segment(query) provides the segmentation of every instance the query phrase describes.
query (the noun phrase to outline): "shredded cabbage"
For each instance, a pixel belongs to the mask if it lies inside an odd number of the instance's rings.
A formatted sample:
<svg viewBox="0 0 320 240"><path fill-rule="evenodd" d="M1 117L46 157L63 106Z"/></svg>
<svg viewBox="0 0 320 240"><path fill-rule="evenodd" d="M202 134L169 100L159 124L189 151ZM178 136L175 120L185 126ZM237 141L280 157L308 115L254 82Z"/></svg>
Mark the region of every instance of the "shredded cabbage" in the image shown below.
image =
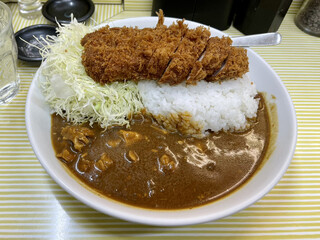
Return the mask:
<svg viewBox="0 0 320 240"><path fill-rule="evenodd" d="M52 37L45 39L48 45L41 50L44 59L46 59L41 68L43 77L40 86L47 102L54 112L74 123L82 123L88 121L92 124L95 122L99 123L101 127L105 128L111 125L129 125L128 115L139 112L143 107L142 101L136 83L130 81L124 82L118 82L107 85L101 85L93 81L86 73L81 61L81 57L83 49L80 42L84 35L94 30L94 28L86 26L75 19L69 24L59 25L57 29L58 33L58 37Z"/></svg>

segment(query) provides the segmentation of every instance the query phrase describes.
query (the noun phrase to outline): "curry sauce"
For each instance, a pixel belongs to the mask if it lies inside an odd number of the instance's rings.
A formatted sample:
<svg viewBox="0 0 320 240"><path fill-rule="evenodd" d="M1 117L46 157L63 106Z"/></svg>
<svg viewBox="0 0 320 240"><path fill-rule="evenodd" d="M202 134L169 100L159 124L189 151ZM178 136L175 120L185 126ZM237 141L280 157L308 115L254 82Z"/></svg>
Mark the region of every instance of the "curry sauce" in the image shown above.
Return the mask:
<svg viewBox="0 0 320 240"><path fill-rule="evenodd" d="M250 119L251 128L244 132L228 132L210 133L204 138L200 139L183 136L177 133L168 132L150 117L146 116L136 116L131 120L130 128L115 126L105 130L96 125L91 127L87 124L77 126L54 114L52 116L52 142L57 156L70 171L75 176L91 188L105 196L124 203L145 208L162 209L173 209L190 208L202 205L215 200L233 191L245 182L255 171L264 158L270 139L269 115L262 97L260 94L260 105L255 119Z"/></svg>

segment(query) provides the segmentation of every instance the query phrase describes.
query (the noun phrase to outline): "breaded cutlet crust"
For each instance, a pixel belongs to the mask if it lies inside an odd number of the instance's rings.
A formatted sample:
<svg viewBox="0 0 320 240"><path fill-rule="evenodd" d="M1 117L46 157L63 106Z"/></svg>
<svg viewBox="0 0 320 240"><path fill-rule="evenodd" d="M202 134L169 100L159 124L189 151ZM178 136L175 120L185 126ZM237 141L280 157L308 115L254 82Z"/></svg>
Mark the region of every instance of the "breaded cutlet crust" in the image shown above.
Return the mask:
<svg viewBox="0 0 320 240"><path fill-rule="evenodd" d="M92 33L87 34L80 43L85 47L82 56L82 62L88 75L96 81L102 84L118 81L128 80L153 79L159 79L162 75L175 51L184 35L187 29L187 25L180 21L168 27L163 24L163 14L159 16L159 20L156 28L147 28L141 29L129 27L115 28L104 27Z"/></svg>
<svg viewBox="0 0 320 240"><path fill-rule="evenodd" d="M201 54L204 50L207 44L207 42L210 36L210 31L206 28L202 27L198 27L195 29L189 29L185 35L167 68L162 76L159 81L159 83L167 83L173 85L180 83L186 80L195 62L199 58Z"/></svg>
<svg viewBox="0 0 320 240"><path fill-rule="evenodd" d="M221 37L223 38L215 37L211 37L208 42L206 49L202 56L202 59L197 61L193 67L191 72L187 80L187 84L195 85L199 81L204 79L212 75L217 71L218 71L228 56L231 47L232 41L229 37Z"/></svg>
<svg viewBox="0 0 320 240"><path fill-rule="evenodd" d="M132 56L135 52L131 46L133 44L133 39L136 39L138 33L135 29L126 27L113 29L106 27L96 32L92 33L89 40L86 39L84 45L84 51L82 55L82 63L85 67L87 74L97 82L104 83L126 79L128 77L133 77L130 75L133 75L129 69L132 65L134 60ZM128 71L121 71L122 68L128 69Z"/></svg>
<svg viewBox="0 0 320 240"><path fill-rule="evenodd" d="M155 28L147 28L141 29L129 27L121 27L111 28L107 26L86 35L80 42L84 48L82 55L82 63L87 73L93 80L102 84L111 83L117 81L132 80L137 81L146 79L155 80L161 83L166 83L171 85L175 85L184 81L188 84L196 84L199 80L214 81L242 77L242 75L248 71L248 59L246 54L246 50L229 46L233 43L230 38L226 37L221 38L215 37L210 38L210 31L202 26L195 29L188 29L183 19L168 26L163 25L164 20L162 11L160 10L158 23ZM226 64L222 71L217 74L216 72L222 65L225 60Z"/></svg>
<svg viewBox="0 0 320 240"><path fill-rule="evenodd" d="M249 71L249 64L247 54L247 50L243 48L233 47L231 47L228 54L225 65L222 69L221 71L216 74L209 76L208 76L204 79L209 82L220 81L224 80L237 78L244 75L245 73Z"/></svg>
<svg viewBox="0 0 320 240"><path fill-rule="evenodd" d="M148 74L146 79L156 80L160 79L172 58L174 54L182 40L187 30L187 25L182 22L184 21L177 21L177 23L174 23L167 28L165 30L161 36L155 47L156 48L147 66L146 70Z"/></svg>

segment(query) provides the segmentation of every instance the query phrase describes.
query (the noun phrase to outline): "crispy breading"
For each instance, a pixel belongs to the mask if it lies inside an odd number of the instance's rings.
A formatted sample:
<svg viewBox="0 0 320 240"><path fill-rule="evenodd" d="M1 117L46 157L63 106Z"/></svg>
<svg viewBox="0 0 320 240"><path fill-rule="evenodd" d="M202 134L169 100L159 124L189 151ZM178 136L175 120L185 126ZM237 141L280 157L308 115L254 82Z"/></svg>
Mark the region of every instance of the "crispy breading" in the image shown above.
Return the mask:
<svg viewBox="0 0 320 240"><path fill-rule="evenodd" d="M82 56L82 63L84 66L88 75L96 81L101 83L105 83L114 81L128 79L126 78L131 76L130 71L122 71L121 68L127 68L131 66L132 62L132 55L135 51L130 45L132 46L137 33L136 29L124 27L115 29L107 27L90 34L91 35L89 40L85 39L82 43L84 42L84 50Z"/></svg>
<svg viewBox="0 0 320 240"><path fill-rule="evenodd" d="M177 21L177 23L174 23L168 27L161 36L158 42L155 46L156 48L148 64L147 68L148 74L147 78L150 79L156 80L160 79L168 65L185 34L187 30L187 25L182 22L184 21Z"/></svg>
<svg viewBox="0 0 320 240"><path fill-rule="evenodd" d="M156 28L160 34L156 35L155 44L153 43L152 54L147 64L145 74L143 74L143 78L152 79L158 80L162 75L167 65L176 49L182 38L187 28L187 25L183 24L184 20L175 22L167 28L164 24L164 15L162 10L160 9L158 14L158 22Z"/></svg>
<svg viewBox="0 0 320 240"><path fill-rule="evenodd" d="M156 12L156 13L158 17L158 22L156 26L158 28L164 26L164 14L162 9L159 9L159 12Z"/></svg>
<svg viewBox="0 0 320 240"><path fill-rule="evenodd" d="M156 28L146 28L142 29L125 27L121 28L112 28L106 27L92 33L88 34L82 39L81 43L84 47L82 58L82 63L85 67L87 74L96 81L102 84L117 81L122 81L126 79L131 80L136 80L149 78L154 79L159 79L167 66L170 59L182 38L187 27L181 20L167 28L163 23L163 12L160 11L158 24Z"/></svg>
<svg viewBox="0 0 320 240"><path fill-rule="evenodd" d="M220 81L228 79L233 79L241 77L247 72L249 71L249 63L247 55L247 50L243 48L233 47L231 47L224 67L223 67L221 71L216 74L207 77L205 80L210 82L215 81Z"/></svg>
<svg viewBox="0 0 320 240"><path fill-rule="evenodd" d="M141 29L129 27L119 27L111 28L107 26L86 35L80 42L84 48L82 55L82 62L88 75L95 81L103 84L117 81L132 80L136 81L144 79L156 80L160 83L166 83L173 85L186 81L187 84L195 84L200 80L214 81L226 79L228 77L241 77L248 69L248 61L245 51L239 51L232 47L230 38L225 37L221 38L216 37L210 38L210 31L202 26L195 29L188 29L183 19L168 26L163 25L164 19L162 9L159 13L158 25L154 28L147 28ZM221 66L225 59L227 59L225 68L218 74L214 74Z"/></svg>
<svg viewBox="0 0 320 240"><path fill-rule="evenodd" d="M194 85L199 81L204 79L208 76L213 75L222 65L225 60L228 56L231 47L232 41L229 37L223 37L221 38L217 37L213 37L209 39L209 40L205 51L199 60L195 64L188 78L186 83Z"/></svg>
<svg viewBox="0 0 320 240"><path fill-rule="evenodd" d="M194 64L206 47L208 40L210 36L210 31L206 28L202 27L198 27L195 29L189 29L186 34L173 57L162 77L160 78L159 83L167 83L173 85L180 83L186 80Z"/></svg>

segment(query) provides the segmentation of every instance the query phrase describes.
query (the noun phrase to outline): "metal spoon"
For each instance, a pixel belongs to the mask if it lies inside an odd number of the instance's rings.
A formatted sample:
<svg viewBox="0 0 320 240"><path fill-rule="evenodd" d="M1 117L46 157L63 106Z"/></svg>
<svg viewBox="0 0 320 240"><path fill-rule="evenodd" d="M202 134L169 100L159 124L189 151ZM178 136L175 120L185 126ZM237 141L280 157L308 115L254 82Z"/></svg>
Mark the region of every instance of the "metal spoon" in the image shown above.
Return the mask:
<svg viewBox="0 0 320 240"><path fill-rule="evenodd" d="M232 45L233 46L245 47L262 46L269 46L276 45L280 44L282 38L280 33L276 32L272 32L274 33L268 33L251 35L238 37L231 38L233 42Z"/></svg>

